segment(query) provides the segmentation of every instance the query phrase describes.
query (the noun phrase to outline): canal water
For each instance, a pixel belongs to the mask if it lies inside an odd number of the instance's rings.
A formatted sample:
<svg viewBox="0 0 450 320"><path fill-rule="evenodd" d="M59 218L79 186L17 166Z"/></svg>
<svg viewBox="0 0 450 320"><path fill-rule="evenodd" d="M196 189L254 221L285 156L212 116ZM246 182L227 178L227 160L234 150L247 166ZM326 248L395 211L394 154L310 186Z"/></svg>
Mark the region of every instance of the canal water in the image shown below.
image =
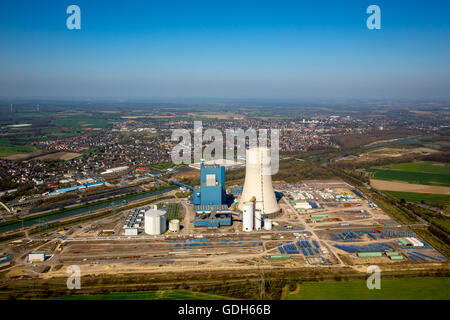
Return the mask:
<svg viewBox="0 0 450 320"><path fill-rule="evenodd" d="M128 202L134 201L161 194L174 189L174 187L170 187L154 191L151 191L139 194L120 197L120 199L112 199L105 202L99 204L95 204L80 208L70 209L66 211L52 214L44 217L38 217L27 220L23 222L23 226L26 227L38 224L43 224L52 222L55 223L55 220L64 218L108 207L114 204L116 205L120 203L125 200ZM4 226L0 226L0 233L18 229L22 227L22 222L18 220L18 222Z"/></svg>

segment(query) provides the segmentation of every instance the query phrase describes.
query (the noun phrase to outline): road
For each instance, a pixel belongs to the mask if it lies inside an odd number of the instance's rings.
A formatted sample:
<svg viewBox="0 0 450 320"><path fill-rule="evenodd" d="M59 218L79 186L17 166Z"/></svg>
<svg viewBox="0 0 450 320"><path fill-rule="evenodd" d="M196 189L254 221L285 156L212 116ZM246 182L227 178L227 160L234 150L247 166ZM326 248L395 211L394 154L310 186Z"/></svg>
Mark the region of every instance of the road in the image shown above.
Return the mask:
<svg viewBox="0 0 450 320"><path fill-rule="evenodd" d="M295 215L296 215L298 220L304 225L306 231L310 232L312 236L312 239L315 239L319 244L321 241L319 237L316 234L313 228L308 225L301 215L298 214L297 211L287 199L286 197L282 197L283 200ZM338 260L340 265L345 265L344 263L336 252L332 248L332 247L327 244L328 250L333 253L333 254ZM326 242L321 242L323 243L325 243Z"/></svg>

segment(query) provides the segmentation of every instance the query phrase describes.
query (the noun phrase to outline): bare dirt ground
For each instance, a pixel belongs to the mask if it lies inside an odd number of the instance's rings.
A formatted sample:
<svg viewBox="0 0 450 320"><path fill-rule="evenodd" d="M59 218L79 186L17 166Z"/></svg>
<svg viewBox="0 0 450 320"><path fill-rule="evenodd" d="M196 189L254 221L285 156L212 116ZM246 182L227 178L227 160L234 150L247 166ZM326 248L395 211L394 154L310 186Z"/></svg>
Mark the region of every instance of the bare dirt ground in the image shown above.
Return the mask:
<svg viewBox="0 0 450 320"><path fill-rule="evenodd" d="M32 160L70 160L80 156L82 155L80 153L66 152L56 152L58 153L54 153L41 156L35 158Z"/></svg>
<svg viewBox="0 0 450 320"><path fill-rule="evenodd" d="M37 156L41 155L43 153L40 151L33 151L35 152L28 153L24 153L11 155L6 157L3 158L5 159L15 161L20 161L24 160Z"/></svg>
<svg viewBox="0 0 450 320"><path fill-rule="evenodd" d="M387 158L394 158L411 155L426 155L438 152L439 151L428 148L421 147L421 148L406 149L386 147L375 150L371 152L363 153L359 155L358 161L373 161L378 159Z"/></svg>
<svg viewBox="0 0 450 320"><path fill-rule="evenodd" d="M397 182L371 179L370 183L372 187L376 188L380 190L395 191L406 192L429 193L450 195L450 187L434 186L423 185L417 184L412 184L404 182Z"/></svg>
<svg viewBox="0 0 450 320"><path fill-rule="evenodd" d="M183 168L171 176L171 179L176 179L174 180L188 178L196 178L200 177L200 171L196 169L188 167L184 167L186 168Z"/></svg>
<svg viewBox="0 0 450 320"><path fill-rule="evenodd" d="M4 157L4 159L16 161L31 160L31 159L36 160L70 160L80 156L82 155L78 153L68 152L57 152L41 155L45 152L41 151L33 151L35 152L28 153L9 155L11 156Z"/></svg>

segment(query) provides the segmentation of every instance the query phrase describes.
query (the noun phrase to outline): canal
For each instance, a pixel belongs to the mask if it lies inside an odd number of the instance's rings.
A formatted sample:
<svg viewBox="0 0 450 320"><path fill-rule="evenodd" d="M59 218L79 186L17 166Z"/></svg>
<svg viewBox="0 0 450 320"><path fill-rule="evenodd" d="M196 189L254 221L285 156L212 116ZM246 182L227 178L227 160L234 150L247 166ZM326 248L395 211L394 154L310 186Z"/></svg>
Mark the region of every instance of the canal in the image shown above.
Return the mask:
<svg viewBox="0 0 450 320"><path fill-rule="evenodd" d="M176 187L169 187L163 189L137 194L126 196L122 196L118 199L111 199L104 202L98 204L94 204L86 206L79 208L70 209L60 212L55 212L54 214L50 214L43 217L38 216L24 221L23 226L26 227L34 225L55 222L56 220L84 213L97 210L111 206L114 204L118 204L125 200L129 202L146 198L157 195L159 195L174 189ZM22 227L22 220L8 225L0 226L0 233L18 229Z"/></svg>

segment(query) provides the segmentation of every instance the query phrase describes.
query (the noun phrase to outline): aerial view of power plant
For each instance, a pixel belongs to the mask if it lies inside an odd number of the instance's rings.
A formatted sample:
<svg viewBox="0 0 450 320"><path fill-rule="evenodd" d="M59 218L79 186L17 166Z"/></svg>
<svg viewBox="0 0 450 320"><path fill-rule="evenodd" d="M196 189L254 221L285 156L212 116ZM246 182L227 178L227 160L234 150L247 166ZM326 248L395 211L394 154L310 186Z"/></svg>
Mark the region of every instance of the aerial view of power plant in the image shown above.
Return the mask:
<svg viewBox="0 0 450 320"><path fill-rule="evenodd" d="M68 300L103 302L109 300L121 301L110 308L121 308L122 300L166 301L149 305L172 317L191 318L251 317L278 318L285 309L339 312L340 305L325 307L303 304L304 300L397 300L399 316L408 310L399 300L450 300L450 22L446 15L450 8L448 1L259 1L116 1L5 1L0 12L0 206L0 303L11 304L11 309L30 301L65 307ZM136 308L123 306L122 312Z"/></svg>

